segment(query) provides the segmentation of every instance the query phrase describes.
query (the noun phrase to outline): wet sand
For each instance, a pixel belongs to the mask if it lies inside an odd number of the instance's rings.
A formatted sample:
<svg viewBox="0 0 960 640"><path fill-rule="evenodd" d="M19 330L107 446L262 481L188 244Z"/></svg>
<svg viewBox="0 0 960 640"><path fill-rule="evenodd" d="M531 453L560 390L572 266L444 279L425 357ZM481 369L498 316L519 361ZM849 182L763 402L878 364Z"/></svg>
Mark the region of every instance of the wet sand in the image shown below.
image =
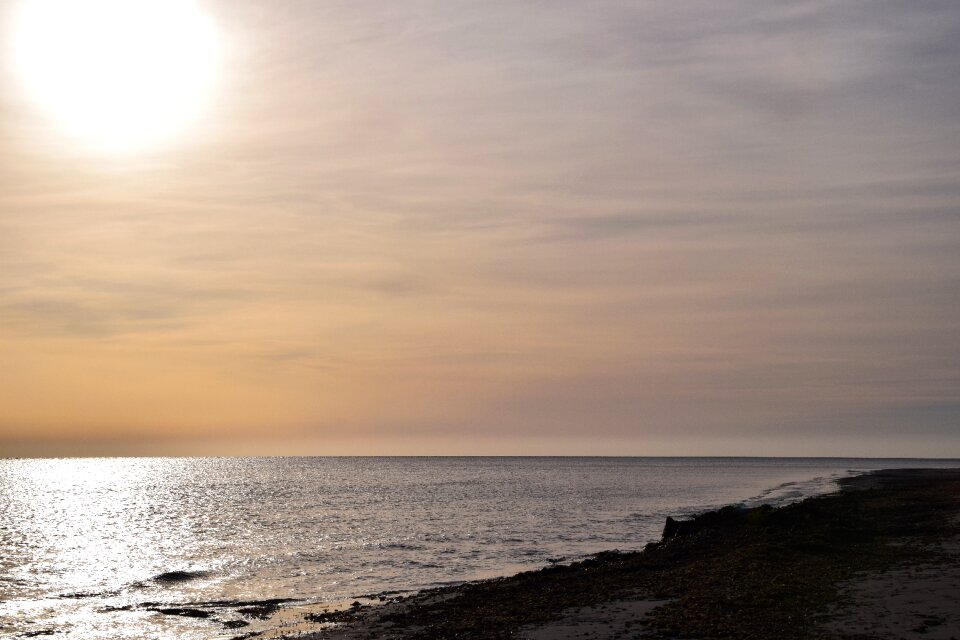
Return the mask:
<svg viewBox="0 0 960 640"><path fill-rule="evenodd" d="M296 632L283 637L340 640L527 638L533 640L641 638L752 638L861 640L895 638L960 639L960 470L891 470L871 473L842 481L842 491L776 509L765 507L750 510L727 508L669 526L664 539L637 553L608 552L572 565L558 565L509 577L437 589L410 596L380 596L340 611L306 613Z"/></svg>

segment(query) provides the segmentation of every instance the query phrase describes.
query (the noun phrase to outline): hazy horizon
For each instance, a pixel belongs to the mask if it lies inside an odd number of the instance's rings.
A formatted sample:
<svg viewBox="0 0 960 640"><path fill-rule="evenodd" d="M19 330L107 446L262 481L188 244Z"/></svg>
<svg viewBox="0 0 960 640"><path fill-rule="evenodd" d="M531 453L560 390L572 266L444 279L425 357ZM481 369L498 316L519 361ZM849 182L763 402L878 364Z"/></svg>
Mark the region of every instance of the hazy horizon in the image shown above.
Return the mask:
<svg viewBox="0 0 960 640"><path fill-rule="evenodd" d="M0 457L116 455L560 454L960 457L960 4L952 1L648 2L308 2L198 1L222 40L222 60L196 119L174 134L132 122L153 146L129 150L104 137L101 148L79 142L29 96L23 78L55 69L16 67L16 15L30 0L0 1ZM82 116L111 127L94 99ZM168 78L141 70L143 92ZM175 53L161 48L157 66Z"/></svg>
<svg viewBox="0 0 960 640"><path fill-rule="evenodd" d="M909 456L905 457L825 455L821 456L765 455L635 455L600 454L596 455L566 454L383 454L249 454L180 454L174 455L154 454L86 455L74 453L67 455L57 455L3 456L0 460L65 460L128 459L132 460L173 459L238 459L261 458L267 459L356 458L411 458L468 459L472 458L537 459L574 459L578 458L591 459L610 459L693 460L697 459L736 460L836 460L895 461L960 462L960 458L945 456Z"/></svg>

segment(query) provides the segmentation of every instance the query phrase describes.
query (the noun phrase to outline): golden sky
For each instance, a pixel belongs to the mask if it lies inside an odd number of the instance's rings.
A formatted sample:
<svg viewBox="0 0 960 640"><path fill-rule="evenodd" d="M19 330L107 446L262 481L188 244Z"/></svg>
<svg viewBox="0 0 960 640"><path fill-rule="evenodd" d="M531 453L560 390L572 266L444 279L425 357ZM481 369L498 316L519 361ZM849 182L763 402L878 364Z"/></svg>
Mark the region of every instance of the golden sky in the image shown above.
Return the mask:
<svg viewBox="0 0 960 640"><path fill-rule="evenodd" d="M92 150L67 134L27 97L8 52L0 72L0 455L181 454L410 454L819 455L960 456L960 36L960 5L954 2L593 2L354 2L210 0L202 4L224 40L222 70L200 117L155 148L118 152ZM19 0L0 0L0 17L10 23Z"/></svg>

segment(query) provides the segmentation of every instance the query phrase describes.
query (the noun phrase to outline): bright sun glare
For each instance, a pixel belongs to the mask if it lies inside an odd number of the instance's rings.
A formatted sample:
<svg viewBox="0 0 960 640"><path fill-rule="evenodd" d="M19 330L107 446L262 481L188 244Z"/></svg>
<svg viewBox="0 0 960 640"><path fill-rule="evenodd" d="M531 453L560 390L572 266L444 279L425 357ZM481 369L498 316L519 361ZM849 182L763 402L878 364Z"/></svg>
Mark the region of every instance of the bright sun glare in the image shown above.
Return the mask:
<svg viewBox="0 0 960 640"><path fill-rule="evenodd" d="M141 150L167 142L201 113L217 77L221 61L220 39L212 21L194 0L22 0L13 17L13 65L31 99L57 122L63 131L98 151L120 152Z"/></svg>

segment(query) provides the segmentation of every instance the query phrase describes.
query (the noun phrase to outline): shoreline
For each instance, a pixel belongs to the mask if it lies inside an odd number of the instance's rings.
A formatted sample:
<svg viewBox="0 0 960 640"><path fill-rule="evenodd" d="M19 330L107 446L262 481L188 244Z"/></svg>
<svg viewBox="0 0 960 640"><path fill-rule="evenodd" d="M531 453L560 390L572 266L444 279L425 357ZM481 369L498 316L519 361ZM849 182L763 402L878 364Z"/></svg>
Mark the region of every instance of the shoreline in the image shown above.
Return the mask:
<svg viewBox="0 0 960 640"><path fill-rule="evenodd" d="M558 564L510 576L430 589L409 595L375 594L344 609L325 608L304 613L294 606L284 613L302 616L302 623L265 632L235 635L234 639L271 638L322 640L480 638L529 638L533 640L562 640L577 638L818 638L857 639L894 637L943 638L960 637L960 616L950 608L960 599L960 469L878 470L838 480L840 490L779 507L722 508L667 527L666 537L635 552L606 551L572 564ZM898 592L900 600L886 602L882 576L902 574L896 584L909 581L924 570L924 578ZM896 606L929 609L932 613L895 613Z"/></svg>

